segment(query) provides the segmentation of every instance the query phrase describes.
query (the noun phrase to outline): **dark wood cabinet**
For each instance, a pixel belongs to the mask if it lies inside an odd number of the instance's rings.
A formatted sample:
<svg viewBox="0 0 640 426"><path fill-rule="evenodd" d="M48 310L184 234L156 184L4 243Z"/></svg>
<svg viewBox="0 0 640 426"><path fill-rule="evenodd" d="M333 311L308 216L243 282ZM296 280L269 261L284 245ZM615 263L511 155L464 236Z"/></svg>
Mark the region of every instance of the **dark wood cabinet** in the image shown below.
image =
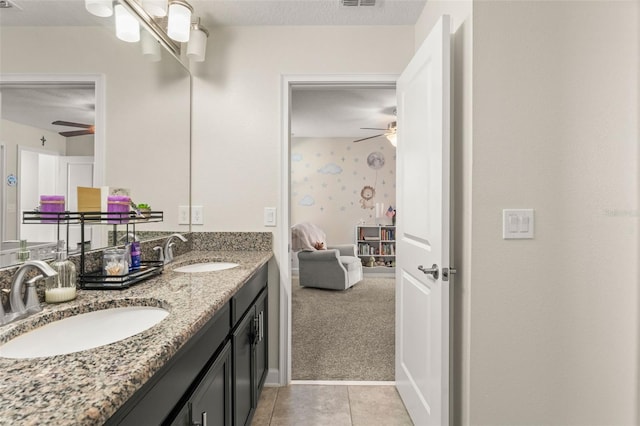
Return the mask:
<svg viewBox="0 0 640 426"><path fill-rule="evenodd" d="M231 343L227 342L214 360L192 395L172 422L171 426L191 426L197 424L211 426L225 426L231 424L232 395L231 356Z"/></svg>
<svg viewBox="0 0 640 426"><path fill-rule="evenodd" d="M249 419L252 415L253 404L252 387L252 370L254 323L253 306L240 322L233 334L232 342L233 364L234 426L243 425L247 424Z"/></svg>
<svg viewBox="0 0 640 426"><path fill-rule="evenodd" d="M233 333L232 346L233 350L234 404L234 426L248 426L254 414L267 372L267 335L266 331L267 321L267 289L262 289L258 296L239 323Z"/></svg>
<svg viewBox="0 0 640 426"><path fill-rule="evenodd" d="M173 358L106 422L107 425L134 425L149 424L178 426L191 426L203 423L203 415L206 420L204 424L225 426L238 425L250 425L268 369L267 295L267 265L256 272L224 306L217 311L213 318L186 343Z"/></svg>

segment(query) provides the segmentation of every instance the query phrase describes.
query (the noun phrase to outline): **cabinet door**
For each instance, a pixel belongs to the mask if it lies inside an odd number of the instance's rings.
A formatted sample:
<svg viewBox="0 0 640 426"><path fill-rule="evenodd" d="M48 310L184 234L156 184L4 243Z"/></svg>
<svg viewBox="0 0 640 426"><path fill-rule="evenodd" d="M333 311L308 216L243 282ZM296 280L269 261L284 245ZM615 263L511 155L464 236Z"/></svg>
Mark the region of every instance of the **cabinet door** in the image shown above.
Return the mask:
<svg viewBox="0 0 640 426"><path fill-rule="evenodd" d="M211 426L226 426L231 424L231 394L232 390L231 371L231 343L228 342L215 359L200 383L186 404L171 424L173 426L191 426L197 424Z"/></svg>
<svg viewBox="0 0 640 426"><path fill-rule="evenodd" d="M252 413L254 405L252 387L252 357L254 334L254 324L255 308L251 307L246 313L233 334L232 356L233 360L233 423L236 426L243 426L247 425Z"/></svg>
<svg viewBox="0 0 640 426"><path fill-rule="evenodd" d="M267 320L268 316L267 308L268 304L267 292L265 289L256 302L255 320L257 328L257 333L255 349L255 368L253 390L255 406L259 399L259 395L268 371L268 342L267 338L268 332L268 324Z"/></svg>

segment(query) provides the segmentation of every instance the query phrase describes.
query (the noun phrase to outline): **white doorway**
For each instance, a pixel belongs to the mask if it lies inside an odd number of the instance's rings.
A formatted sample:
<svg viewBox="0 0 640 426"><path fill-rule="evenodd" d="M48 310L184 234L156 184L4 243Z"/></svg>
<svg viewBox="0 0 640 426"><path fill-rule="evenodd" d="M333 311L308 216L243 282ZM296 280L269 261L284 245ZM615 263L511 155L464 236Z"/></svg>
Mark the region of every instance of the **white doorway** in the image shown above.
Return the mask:
<svg viewBox="0 0 640 426"><path fill-rule="evenodd" d="M283 171L281 211L282 215L281 242L279 250L280 258L288 262L280 265L280 351L279 380L280 384L285 385L291 381L291 362L292 286L292 269L289 260L291 256L289 244L290 239L291 219L291 172L290 168L291 144L291 93L293 88L297 86L334 87L344 86L395 87L396 75L362 75L340 76L335 75L327 76L299 76L283 76L282 81L283 116L282 157Z"/></svg>

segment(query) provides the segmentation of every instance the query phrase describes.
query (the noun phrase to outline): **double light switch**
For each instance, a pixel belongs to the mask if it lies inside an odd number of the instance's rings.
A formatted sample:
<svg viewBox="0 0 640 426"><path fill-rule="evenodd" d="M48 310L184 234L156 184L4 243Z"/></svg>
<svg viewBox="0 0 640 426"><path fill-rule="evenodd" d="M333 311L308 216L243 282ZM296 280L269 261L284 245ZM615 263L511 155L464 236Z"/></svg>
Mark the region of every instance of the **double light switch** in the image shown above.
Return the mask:
<svg viewBox="0 0 640 426"><path fill-rule="evenodd" d="M503 209L503 239L532 239L534 235L534 209Z"/></svg>

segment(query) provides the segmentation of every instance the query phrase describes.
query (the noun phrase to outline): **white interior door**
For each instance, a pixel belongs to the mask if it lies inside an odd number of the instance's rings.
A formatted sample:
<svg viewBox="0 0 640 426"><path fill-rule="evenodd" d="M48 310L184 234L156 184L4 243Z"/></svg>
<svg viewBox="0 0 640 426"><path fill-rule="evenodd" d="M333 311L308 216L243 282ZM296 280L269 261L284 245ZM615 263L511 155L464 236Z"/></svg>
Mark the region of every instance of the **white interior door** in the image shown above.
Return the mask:
<svg viewBox="0 0 640 426"><path fill-rule="evenodd" d="M94 187L94 157L90 156L60 156L59 179L60 184L57 192L66 195L66 209L70 211L77 211L77 187ZM91 241L91 248L103 247L102 234L99 232L94 232L96 227L90 226L85 226L85 233L84 237L85 241ZM80 225L69 225L69 240L67 243L72 250L76 249L78 244L81 240Z"/></svg>
<svg viewBox="0 0 640 426"><path fill-rule="evenodd" d="M442 16L397 82L398 145L397 150L397 202L396 335L396 385L415 425L449 425L449 254L450 116L450 25L448 16ZM427 273L432 268L438 272Z"/></svg>

